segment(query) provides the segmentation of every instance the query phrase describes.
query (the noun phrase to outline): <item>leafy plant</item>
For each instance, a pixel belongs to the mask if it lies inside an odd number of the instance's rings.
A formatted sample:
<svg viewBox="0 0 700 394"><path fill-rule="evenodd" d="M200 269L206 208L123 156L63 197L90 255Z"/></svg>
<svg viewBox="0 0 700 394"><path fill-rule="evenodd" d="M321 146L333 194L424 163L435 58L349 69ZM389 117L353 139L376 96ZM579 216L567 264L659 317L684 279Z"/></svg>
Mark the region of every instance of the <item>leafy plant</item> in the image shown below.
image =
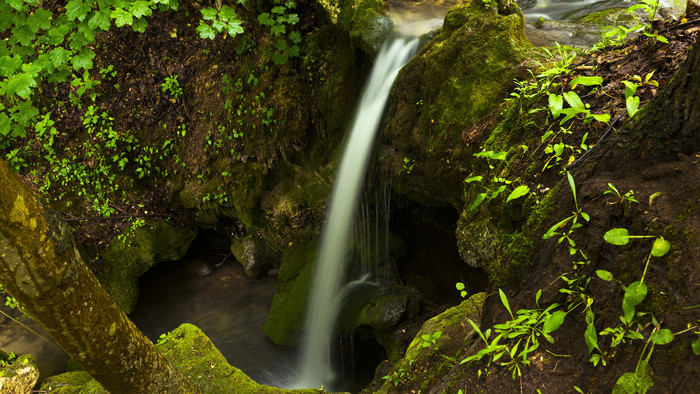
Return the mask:
<svg viewBox="0 0 700 394"><path fill-rule="evenodd" d="M574 179L569 172L566 172L567 178L573 195L575 206L575 211L572 212L572 215L560 221L554 225L544 234L543 239L548 239L556 235L560 236L557 242L561 243L564 239L568 241L570 254L573 255L577 252L575 241L570 236L574 230L582 226L579 222L579 217L587 222L590 221L590 216L581 209L578 204ZM558 230L571 223L568 229L564 232L558 232Z"/></svg>
<svg viewBox="0 0 700 394"><path fill-rule="evenodd" d="M390 382L396 386L401 383L402 380L410 375L411 371L412 363L413 365L414 360L409 360L409 370L406 370L400 367L398 370L394 371L390 374L384 376L381 378Z"/></svg>
<svg viewBox="0 0 700 394"><path fill-rule="evenodd" d="M477 194L477 197L470 207L470 211L474 211L481 203L495 198L507 189L509 185L519 181L519 177L512 181L495 175L490 181L494 184L499 186L494 189L484 186L486 191ZM502 161L506 161L507 151L495 152L490 150L484 151L474 154L475 157L482 157L486 158L490 169L494 169L495 167L490 160ZM523 197L530 192L530 188L526 185L519 185L512 190L507 197L506 202ZM464 183L482 182L485 177L478 175L464 179Z"/></svg>
<svg viewBox="0 0 700 394"><path fill-rule="evenodd" d="M615 187L612 183L607 183L609 189L604 192L604 195L608 194L612 194L617 196L618 200L616 203L622 203L625 201L632 203L638 203L634 195L634 191L630 190L623 195Z"/></svg>
<svg viewBox="0 0 700 394"><path fill-rule="evenodd" d="M199 25L196 29L200 37L213 40L217 34L225 33L232 37L244 32L241 21L233 8L227 5L223 5L218 9L210 7L200 10L202 16Z"/></svg>
<svg viewBox="0 0 700 394"><path fill-rule="evenodd" d="M274 5L270 11L262 13L258 16L258 21L261 25L269 27L272 36L274 41L267 51L268 58L272 59L275 65L281 65L285 63L288 58L298 57L301 51L299 45L302 39L301 35L298 31L291 30L292 26L296 25L300 20L297 14L291 11L296 8L296 2L292 0L274 0Z"/></svg>
<svg viewBox="0 0 700 394"><path fill-rule="evenodd" d="M400 172L401 173L405 171L407 173L405 174L410 174L412 171L415 165L415 160L412 160L406 157L404 157L403 162L403 166Z"/></svg>
<svg viewBox="0 0 700 394"><path fill-rule="evenodd" d="M178 75L172 75L165 78L165 81L161 85L162 92L167 92L171 96L173 100L177 100L183 94L183 90L180 85L178 79Z"/></svg>
<svg viewBox="0 0 700 394"><path fill-rule="evenodd" d="M560 305L555 303L542 310L538 302L541 295L541 289L536 295L535 301L538 306L538 309L519 309L514 316L506 296L499 288L499 297L512 319L502 324L497 324L483 332L479 328L471 319L468 320L470 324L486 344L485 348L474 354L463 359L461 363L482 360L485 356L489 357L488 365L503 359L499 365L508 367L512 372L512 379L522 375L521 366L530 365L529 355L539 347L539 337L543 336L548 342L553 343L554 339L550 334L559 328L566 316L566 312L560 310L554 311ZM492 332L498 334L490 340ZM509 343L500 345L501 341Z"/></svg>
<svg viewBox="0 0 700 394"><path fill-rule="evenodd" d="M436 341L442 336L442 331L437 331L432 334L425 334L421 336L422 341L423 339L422 346L424 348L431 347L432 345L433 349L434 350L438 352L439 348Z"/></svg>

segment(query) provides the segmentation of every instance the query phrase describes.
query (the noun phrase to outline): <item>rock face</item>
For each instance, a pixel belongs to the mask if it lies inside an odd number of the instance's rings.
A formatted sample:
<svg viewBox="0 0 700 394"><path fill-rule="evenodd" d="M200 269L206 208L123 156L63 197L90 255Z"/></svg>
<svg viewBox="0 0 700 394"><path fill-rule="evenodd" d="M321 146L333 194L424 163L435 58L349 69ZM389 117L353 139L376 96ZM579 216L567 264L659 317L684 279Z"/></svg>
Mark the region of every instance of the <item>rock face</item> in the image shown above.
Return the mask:
<svg viewBox="0 0 700 394"><path fill-rule="evenodd" d="M28 354L21 356L15 360L11 364L0 367L0 392L10 394L30 394L39 377L39 370L32 356Z"/></svg>
<svg viewBox="0 0 700 394"><path fill-rule="evenodd" d="M261 238L255 237L246 237L241 239L235 239L231 246L231 251L238 261L243 267L248 276L255 279L258 279L265 276L270 268L272 268L275 262L279 260L278 254Z"/></svg>
<svg viewBox="0 0 700 394"><path fill-rule="evenodd" d="M196 230L189 228L173 226L165 222L148 223L134 232L132 236L122 240L118 239L107 248L103 255L105 262L104 272L100 276L100 281L124 312L129 314L135 306L138 298L138 283L137 278L159 262L177 260L183 257L197 234Z"/></svg>
<svg viewBox="0 0 700 394"><path fill-rule="evenodd" d="M463 203L461 186L474 150L479 148L465 144L463 135L478 121L495 109L506 95L513 79L520 69L519 65L525 60L529 43L524 34L524 24L521 12L515 3L504 2L503 6L494 5L487 9L481 1L473 1L467 4L453 8L446 15L443 27L403 69L395 82L387 114L387 124L379 154L383 172L390 174L395 180L394 185L397 190L415 200L433 205L451 205L460 210ZM412 163L411 171L406 171L407 163Z"/></svg>

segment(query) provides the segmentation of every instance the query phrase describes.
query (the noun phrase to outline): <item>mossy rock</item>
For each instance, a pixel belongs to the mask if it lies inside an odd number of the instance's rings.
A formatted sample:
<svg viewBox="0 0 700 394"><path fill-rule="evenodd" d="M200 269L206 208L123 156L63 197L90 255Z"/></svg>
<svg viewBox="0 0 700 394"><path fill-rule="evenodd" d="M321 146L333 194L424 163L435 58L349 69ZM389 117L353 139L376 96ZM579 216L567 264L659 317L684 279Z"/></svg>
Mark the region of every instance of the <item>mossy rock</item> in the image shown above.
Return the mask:
<svg viewBox="0 0 700 394"><path fill-rule="evenodd" d="M247 275L254 279L258 279L264 277L273 266L279 264L279 256L262 237L247 236L233 239L231 246L231 251L237 260L243 267Z"/></svg>
<svg viewBox="0 0 700 394"><path fill-rule="evenodd" d="M462 181L467 175L473 152L480 147L465 145L463 133L497 108L508 93L514 78L522 72L521 63L526 60L531 46L524 33L524 21L519 8L513 3L486 8L481 1L473 1L449 10L442 28L402 70L396 79L389 103L386 127L379 154L382 171L393 176L395 189L422 203L432 205L451 205L458 209L463 206ZM406 159L414 163L410 173L404 169Z"/></svg>
<svg viewBox="0 0 700 394"><path fill-rule="evenodd" d="M337 16L337 24L340 29L347 32L353 45L359 48L371 58L375 57L385 39L391 31L393 27L393 22L381 13L385 3L381 0L340 0L340 10Z"/></svg>
<svg viewBox="0 0 700 394"><path fill-rule="evenodd" d="M158 262L178 260L184 256L198 232L191 228L174 226L165 222L148 222L143 226L136 229L132 235L124 239L118 239L108 246L102 255L105 262L104 270L99 276L100 282L125 313L130 313L135 306L138 298L138 278Z"/></svg>
<svg viewBox="0 0 700 394"><path fill-rule="evenodd" d="M284 345L296 345L300 339L310 289L312 282L315 263L318 250L318 242L313 239L301 239L292 243L283 255L278 276L277 287L264 328L264 332L274 343Z"/></svg>
<svg viewBox="0 0 700 394"><path fill-rule="evenodd" d="M32 356L28 354L20 356L8 365L0 366L0 392L5 393L14 393L18 394L31 393L39 377L39 370Z"/></svg>
<svg viewBox="0 0 700 394"><path fill-rule="evenodd" d="M159 351L184 374L192 380L206 394L223 393L299 393L304 394L318 393L322 391L313 389L301 390L286 390L258 384L239 369L231 366L211 341L200 329L193 325L185 323L174 330L159 342L156 346ZM47 378L42 385L40 389L56 393L106 393L106 390L85 371L65 373Z"/></svg>
<svg viewBox="0 0 700 394"><path fill-rule="evenodd" d="M362 392L369 393L411 392L421 386L432 387L442 377L440 372L433 370L426 369L426 366L434 364L434 360L441 354L448 357L458 357L463 349L469 348L474 341L478 339L467 320L470 319L477 324L481 320L482 308L486 298L486 293L476 293L458 305L448 309L425 322L416 335L406 351L405 355L389 369L381 372L381 365L372 384ZM411 371L399 382L402 386L398 389L392 381L382 379L383 374L390 375L399 370ZM423 335L432 335L437 332L441 332L434 345L424 346ZM439 350L435 350L436 345Z"/></svg>

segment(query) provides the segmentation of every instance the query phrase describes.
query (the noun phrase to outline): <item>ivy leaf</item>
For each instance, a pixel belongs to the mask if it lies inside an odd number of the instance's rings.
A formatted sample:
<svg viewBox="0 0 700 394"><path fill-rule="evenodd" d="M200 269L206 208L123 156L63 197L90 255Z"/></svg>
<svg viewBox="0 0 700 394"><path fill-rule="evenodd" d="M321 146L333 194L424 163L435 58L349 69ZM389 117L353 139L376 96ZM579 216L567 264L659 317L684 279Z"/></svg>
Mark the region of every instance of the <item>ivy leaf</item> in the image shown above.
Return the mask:
<svg viewBox="0 0 700 394"><path fill-rule="evenodd" d="M133 3L129 9L129 11L134 18L136 19L140 18L144 16L149 16L152 14L152 10L149 5L149 2L141 0Z"/></svg>
<svg viewBox="0 0 700 394"><path fill-rule="evenodd" d="M628 112L630 117L633 117L634 115L638 110L640 102L640 98L637 96L630 96L625 100L626 106Z"/></svg>
<svg viewBox="0 0 700 394"><path fill-rule="evenodd" d="M506 201L507 202L511 201L511 200L519 198L529 193L530 189L528 186L524 185L520 185L515 189L511 192Z"/></svg>
<svg viewBox="0 0 700 394"><path fill-rule="evenodd" d="M609 243L615 245L626 245L629 241L630 237L627 229L623 228L614 228L604 233L604 240Z"/></svg>
<svg viewBox="0 0 700 394"><path fill-rule="evenodd" d="M66 5L66 15L71 21L76 19L80 21L83 21L91 10L91 6L89 4L85 4L82 0L70 0Z"/></svg>

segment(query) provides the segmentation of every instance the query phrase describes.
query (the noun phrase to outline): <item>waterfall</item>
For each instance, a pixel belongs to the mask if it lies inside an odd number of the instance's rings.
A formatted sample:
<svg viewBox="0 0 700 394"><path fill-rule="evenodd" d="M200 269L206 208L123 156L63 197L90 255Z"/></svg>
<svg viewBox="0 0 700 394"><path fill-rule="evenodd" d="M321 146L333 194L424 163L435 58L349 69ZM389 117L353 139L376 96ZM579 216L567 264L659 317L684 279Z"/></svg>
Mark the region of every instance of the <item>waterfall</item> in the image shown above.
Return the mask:
<svg viewBox="0 0 700 394"><path fill-rule="evenodd" d="M330 344L340 302L340 286L345 268L345 262L353 216L367 169L371 148L394 80L400 69L414 54L418 45L418 38L393 37L384 44L376 59L368 81L365 86L344 152L331 197L329 218L323 229L321 241L321 247L313 280L305 325L300 373L297 383L298 387L320 387L332 381L334 377L330 364Z"/></svg>

